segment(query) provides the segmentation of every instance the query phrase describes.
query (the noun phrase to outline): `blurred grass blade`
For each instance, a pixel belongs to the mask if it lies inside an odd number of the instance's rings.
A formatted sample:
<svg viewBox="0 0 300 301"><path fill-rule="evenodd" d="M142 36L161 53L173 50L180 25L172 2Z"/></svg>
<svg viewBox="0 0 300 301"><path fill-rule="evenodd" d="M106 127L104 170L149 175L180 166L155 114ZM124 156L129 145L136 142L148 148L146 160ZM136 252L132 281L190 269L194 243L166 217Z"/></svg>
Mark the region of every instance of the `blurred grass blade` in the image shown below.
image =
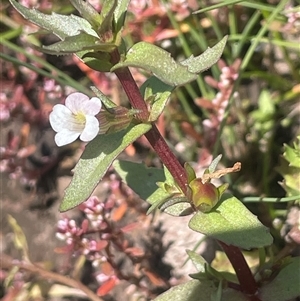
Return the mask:
<svg viewBox="0 0 300 301"><path fill-rule="evenodd" d="M8 222L14 233L14 244L16 249L21 250L21 251L23 255L23 259L30 261L29 258L27 241L23 231L21 227L20 227L15 219L10 215L8 215L7 218Z"/></svg>
<svg viewBox="0 0 300 301"><path fill-rule="evenodd" d="M268 202L275 203L284 202L288 202L293 201L300 200L300 195L295 195L297 196L283 197L285 198L267 197L246 197L241 200L244 202Z"/></svg>
<svg viewBox="0 0 300 301"><path fill-rule="evenodd" d="M214 5L212 5L208 7L201 9L197 11L193 12L193 14L197 14L205 12L216 9L226 6L231 5L233 5L244 1L242 0L231 0L227 1L223 1Z"/></svg>
<svg viewBox="0 0 300 301"><path fill-rule="evenodd" d="M1 39L1 44L14 51L21 54L25 55L28 59L42 65L39 68L29 63L23 62L14 57L8 55L0 51L0 57L15 64L26 67L29 69L34 71L46 77L51 78L55 80L60 84L64 86L69 86L74 88L78 91L86 94L92 96L91 91L76 81L59 69L55 67L43 59L40 58L27 52L22 48L16 45L5 39ZM43 70L46 69L47 71Z"/></svg>

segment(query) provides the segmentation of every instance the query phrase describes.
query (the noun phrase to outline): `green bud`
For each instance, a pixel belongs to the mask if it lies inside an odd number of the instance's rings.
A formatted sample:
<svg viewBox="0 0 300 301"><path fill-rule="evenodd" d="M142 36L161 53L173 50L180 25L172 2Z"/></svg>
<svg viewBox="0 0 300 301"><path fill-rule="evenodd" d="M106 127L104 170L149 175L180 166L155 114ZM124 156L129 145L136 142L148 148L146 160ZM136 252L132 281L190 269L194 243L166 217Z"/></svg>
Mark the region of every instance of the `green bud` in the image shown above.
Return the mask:
<svg viewBox="0 0 300 301"><path fill-rule="evenodd" d="M197 210L201 211L202 212L208 212L216 205L219 200L220 196L218 189L213 184L208 182L203 184L201 179L199 178L198 178L190 182L188 192L188 196L191 201Z"/></svg>

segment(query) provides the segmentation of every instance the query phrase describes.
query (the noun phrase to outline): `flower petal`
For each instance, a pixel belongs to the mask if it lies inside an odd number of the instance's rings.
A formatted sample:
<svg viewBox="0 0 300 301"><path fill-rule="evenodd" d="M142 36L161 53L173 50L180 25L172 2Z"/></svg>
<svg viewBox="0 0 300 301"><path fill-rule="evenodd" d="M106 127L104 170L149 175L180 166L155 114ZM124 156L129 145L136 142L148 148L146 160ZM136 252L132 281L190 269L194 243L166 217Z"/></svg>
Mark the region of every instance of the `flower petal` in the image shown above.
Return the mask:
<svg viewBox="0 0 300 301"><path fill-rule="evenodd" d="M85 142L87 142L93 140L97 135L99 131L99 122L97 118L93 116L87 115L86 118L86 122L85 127L83 131L80 136L80 139Z"/></svg>
<svg viewBox="0 0 300 301"><path fill-rule="evenodd" d="M84 94L79 92L76 92L71 94L66 98L65 103L66 107L71 110L73 114L77 114L78 112L82 111L82 105L89 100L89 98L88 96Z"/></svg>
<svg viewBox="0 0 300 301"><path fill-rule="evenodd" d="M82 103L81 110L82 108L82 112L88 115L94 115L94 116L100 112L102 105L101 101L100 99L96 97L92 97L89 101Z"/></svg>
<svg viewBox="0 0 300 301"><path fill-rule="evenodd" d="M59 132L61 129L66 127L68 123L68 122L72 116L72 112L65 106L60 104L58 104L53 107L53 111L50 114L49 119L51 126L52 127L54 131Z"/></svg>
<svg viewBox="0 0 300 301"><path fill-rule="evenodd" d="M72 143L73 142L77 139L80 134L80 133L70 131L67 129L63 129L55 135L55 138L54 138L57 145L57 146L61 146Z"/></svg>

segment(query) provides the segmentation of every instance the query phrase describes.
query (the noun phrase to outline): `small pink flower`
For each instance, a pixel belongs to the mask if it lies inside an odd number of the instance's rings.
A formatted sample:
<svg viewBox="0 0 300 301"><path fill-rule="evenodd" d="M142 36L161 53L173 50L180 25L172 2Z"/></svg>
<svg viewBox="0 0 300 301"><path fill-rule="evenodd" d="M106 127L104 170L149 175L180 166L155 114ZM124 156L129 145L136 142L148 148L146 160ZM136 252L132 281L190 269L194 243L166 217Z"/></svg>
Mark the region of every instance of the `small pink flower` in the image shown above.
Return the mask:
<svg viewBox="0 0 300 301"><path fill-rule="evenodd" d="M102 104L99 98L94 97L90 99L84 94L77 92L71 94L66 98L65 105L59 104L55 105L49 117L51 126L57 133L55 136L55 141L58 146L62 146L70 143L74 141L79 137L82 141L87 142L93 140L99 132L99 121L95 116L100 112Z"/></svg>

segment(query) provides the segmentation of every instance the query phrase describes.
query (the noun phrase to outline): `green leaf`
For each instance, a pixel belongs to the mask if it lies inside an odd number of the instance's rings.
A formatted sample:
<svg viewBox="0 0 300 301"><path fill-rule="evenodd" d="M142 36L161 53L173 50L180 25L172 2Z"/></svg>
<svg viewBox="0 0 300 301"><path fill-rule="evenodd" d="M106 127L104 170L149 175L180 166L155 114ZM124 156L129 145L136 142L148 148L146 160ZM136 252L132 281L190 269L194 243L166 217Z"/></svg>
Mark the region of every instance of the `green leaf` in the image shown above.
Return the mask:
<svg viewBox="0 0 300 301"><path fill-rule="evenodd" d="M211 294L215 292L216 288L213 282L208 280L199 281L197 280L191 280L185 283L175 286L170 289L153 300L154 301L171 301L169 300L176 301L206 301L210 300Z"/></svg>
<svg viewBox="0 0 300 301"><path fill-rule="evenodd" d="M173 196L175 197L170 197L167 201L167 203L172 203L172 202L176 203L172 205L168 205L168 207L162 209L164 213L166 213L170 215L178 217L180 216L184 216L192 214L194 211L191 206L186 197L179 197Z"/></svg>
<svg viewBox="0 0 300 301"><path fill-rule="evenodd" d="M173 201L177 202L178 198L157 185L156 183L166 183L166 181L172 186L173 179L166 168L164 170L155 168L149 168L141 163L137 163L133 162L116 160L113 164L113 166L121 178L124 183L125 183L143 199L152 205L151 206L148 211L147 214L151 213L154 210L159 208L165 204ZM171 205L163 210L166 213L175 216L180 216L190 214L192 213L190 203L182 203ZM184 200L188 200L184 198Z"/></svg>
<svg viewBox="0 0 300 301"><path fill-rule="evenodd" d="M185 161L184 168L185 169L188 179L187 183L188 182L189 183L195 179L196 179L196 174L194 170L190 164L186 162Z"/></svg>
<svg viewBox="0 0 300 301"><path fill-rule="evenodd" d="M289 146L285 144L284 147L285 147L285 151L283 155L285 159L289 162L289 166L293 167L300 168L300 149L298 144L298 147L296 141L294 144L294 148ZM299 142L298 143L299 145Z"/></svg>
<svg viewBox="0 0 300 301"><path fill-rule="evenodd" d="M111 62L110 61L110 56L108 52L98 52L80 51L82 52L77 52L76 55L82 60L83 60L86 65L95 70L102 72L109 72L112 66L113 66Z"/></svg>
<svg viewBox="0 0 300 301"><path fill-rule="evenodd" d="M13 7L25 18L29 20L33 23L51 32L57 36L62 40L69 36L73 36L77 35L82 32L84 32L94 37L98 37L97 33L93 30L91 25L88 21L84 19L74 15L69 15L71 16L57 14L53 12L51 15L41 13L35 9L29 9L21 5L15 0L9 0Z"/></svg>
<svg viewBox="0 0 300 301"><path fill-rule="evenodd" d="M67 188L59 211L67 211L77 206L83 202L89 197L112 163L119 154L131 143L151 129L151 124L140 124L115 133L98 136L87 145L83 153L74 170L74 175L70 184Z"/></svg>
<svg viewBox="0 0 300 301"><path fill-rule="evenodd" d="M168 92L160 93L155 95L154 103L152 104L150 112L149 121L156 121L159 117L163 111L168 101L171 94L171 92L167 91Z"/></svg>
<svg viewBox="0 0 300 301"><path fill-rule="evenodd" d="M222 40L213 47L212 48L208 48L205 52L200 55L196 57L192 56L181 63L182 65L187 66L190 72L198 74L208 69L218 61L222 54L226 44L228 38L226 35Z"/></svg>
<svg viewBox="0 0 300 301"><path fill-rule="evenodd" d="M197 74L194 74L188 71L188 68L178 63L171 57L169 53L161 48L153 44L145 42L139 42L133 46L127 53L126 57L124 61L117 64L110 70L113 71L119 68L128 67L136 67L144 69L153 73L157 77L164 82L170 85L175 86L189 82L193 81L197 78Z"/></svg>
<svg viewBox="0 0 300 301"><path fill-rule="evenodd" d="M109 97L108 97L103 93L95 86L91 86L90 88L101 101L104 106L109 109L110 108L114 108L118 106L112 101L111 101Z"/></svg>
<svg viewBox="0 0 300 301"><path fill-rule="evenodd" d="M221 153L220 155L219 155L213 160L209 166L208 171L209 169L209 173L213 173L214 172L222 157Z"/></svg>
<svg viewBox="0 0 300 301"><path fill-rule="evenodd" d="M112 42L113 38L113 28L114 12L117 5L117 0L107 0L103 2L103 3L100 16L101 16L101 26L99 29L99 36L102 37L102 36L105 37L106 42L107 40L107 34L110 33L111 35Z"/></svg>
<svg viewBox="0 0 300 301"><path fill-rule="evenodd" d="M124 24L128 5L129 5L130 0L118 0L117 6L115 10L114 11L114 18L116 25L116 32L119 32L122 28Z"/></svg>
<svg viewBox="0 0 300 301"><path fill-rule="evenodd" d="M170 195L167 193L156 185L157 182L164 182L166 178L163 169L153 168L148 168L145 164L126 161L117 160L112 164L116 171L122 179L123 182L125 183L143 199L152 204L152 203L165 199Z"/></svg>
<svg viewBox="0 0 300 301"><path fill-rule="evenodd" d="M97 47L101 47L95 43L99 40L93 36L89 35L85 33L81 33L77 35L69 37L67 37L62 41L53 44L48 46L44 46L42 47L42 51L50 54L70 54L78 52L84 50L91 50ZM102 48L107 48L107 45L103 44Z"/></svg>
<svg viewBox="0 0 300 301"><path fill-rule="evenodd" d="M187 282L173 287L159 296L152 301L210 301L212 295L216 294L217 288L212 280L202 279L201 281L197 280L191 280ZM222 301L249 301L248 297L244 295L240 292L234 289L226 288L228 289L223 289L222 294Z"/></svg>
<svg viewBox="0 0 300 301"><path fill-rule="evenodd" d="M236 197L228 197L228 195L223 197L221 201L208 213L197 212L191 219L188 226L193 230L222 241L229 245L233 245L242 248L247 249L264 247L272 244L273 239L269 232L269 229L260 223L256 216L251 213Z"/></svg>
<svg viewBox="0 0 300 301"><path fill-rule="evenodd" d="M97 11L89 2L80 0L70 0L70 1L74 7L78 10L82 17L90 23L96 31L100 27L101 21L101 17L99 13Z"/></svg>
<svg viewBox="0 0 300 301"><path fill-rule="evenodd" d="M152 76L144 82L140 89L141 93L146 101L149 102L149 98L152 102L152 104L150 101L151 108L150 112L149 121L156 121L160 115L163 111L170 96L171 92L174 88L171 86L166 84L157 78L153 76Z"/></svg>
<svg viewBox="0 0 300 301"><path fill-rule="evenodd" d="M146 99L152 95L160 93L163 93L167 91L172 92L174 89L174 87L167 84L162 81L156 77L155 76L151 76L153 77L148 78L142 85L140 89L141 94L145 97L143 98Z"/></svg>
<svg viewBox="0 0 300 301"><path fill-rule="evenodd" d="M178 63L172 58L168 52L152 44L145 42L141 42L134 45L128 52L124 61L117 64L110 70L113 71L119 68L128 67L136 67L144 69L151 72L162 81L167 84L173 86L183 85L196 79L199 73L209 68L218 61L222 53L226 43L227 37L224 37L218 44L211 48L207 49L204 53L197 57L192 56L188 59L180 63Z"/></svg>
<svg viewBox="0 0 300 301"><path fill-rule="evenodd" d="M300 296L299 274L300 266L300 257L291 258L291 263L284 267L275 278L271 282L266 284L261 287L259 295L259 299L266 301L279 301L292 300Z"/></svg>
<svg viewBox="0 0 300 301"><path fill-rule="evenodd" d="M188 255L198 272L204 273L205 271L205 264L209 264L207 262L202 256L195 252L191 250L186 250L186 251Z"/></svg>

